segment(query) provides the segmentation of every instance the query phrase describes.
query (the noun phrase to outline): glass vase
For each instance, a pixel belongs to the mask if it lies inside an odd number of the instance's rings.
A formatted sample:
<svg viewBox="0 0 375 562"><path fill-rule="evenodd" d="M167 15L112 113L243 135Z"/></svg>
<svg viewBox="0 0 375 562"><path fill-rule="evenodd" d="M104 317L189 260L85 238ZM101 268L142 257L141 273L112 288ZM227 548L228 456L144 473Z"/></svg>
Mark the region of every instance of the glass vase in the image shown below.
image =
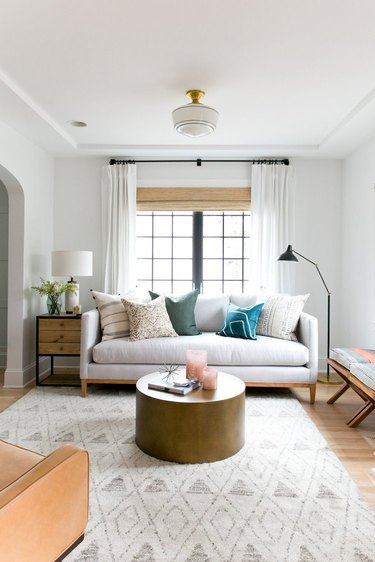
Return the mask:
<svg viewBox="0 0 375 562"><path fill-rule="evenodd" d="M62 299L61 295L48 295L47 298L47 306L48 314L51 315L59 315L61 312L62 303Z"/></svg>
<svg viewBox="0 0 375 562"><path fill-rule="evenodd" d="M201 382L203 379L203 370L207 365L207 350L186 350L186 378L190 380L197 380Z"/></svg>

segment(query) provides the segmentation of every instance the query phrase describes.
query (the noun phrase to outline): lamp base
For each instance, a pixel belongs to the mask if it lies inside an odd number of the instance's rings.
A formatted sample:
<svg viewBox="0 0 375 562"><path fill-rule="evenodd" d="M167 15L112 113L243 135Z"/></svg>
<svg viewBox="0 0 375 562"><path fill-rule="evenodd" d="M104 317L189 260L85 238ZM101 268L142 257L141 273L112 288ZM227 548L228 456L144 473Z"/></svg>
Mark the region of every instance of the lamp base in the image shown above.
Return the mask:
<svg viewBox="0 0 375 562"><path fill-rule="evenodd" d="M334 372L330 372L328 377L327 372L319 372L318 375L318 379L317 379L319 383L333 385L339 385L343 383L342 379L338 374Z"/></svg>
<svg viewBox="0 0 375 562"><path fill-rule="evenodd" d="M73 311L74 307L79 305L79 284L75 283L76 287L77 287L76 292L76 293L69 292L65 293L65 312L68 314L73 314Z"/></svg>

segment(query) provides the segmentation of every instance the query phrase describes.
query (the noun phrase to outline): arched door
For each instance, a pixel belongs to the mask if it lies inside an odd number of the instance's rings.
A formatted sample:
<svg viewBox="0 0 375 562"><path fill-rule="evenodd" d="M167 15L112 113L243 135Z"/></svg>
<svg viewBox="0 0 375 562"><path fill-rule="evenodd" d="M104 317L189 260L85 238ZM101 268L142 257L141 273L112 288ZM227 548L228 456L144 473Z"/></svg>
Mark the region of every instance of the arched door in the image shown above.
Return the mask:
<svg viewBox="0 0 375 562"><path fill-rule="evenodd" d="M8 247L9 211L8 191L4 185L0 180L0 369L2 370L6 367L7 361L7 328L8 306Z"/></svg>

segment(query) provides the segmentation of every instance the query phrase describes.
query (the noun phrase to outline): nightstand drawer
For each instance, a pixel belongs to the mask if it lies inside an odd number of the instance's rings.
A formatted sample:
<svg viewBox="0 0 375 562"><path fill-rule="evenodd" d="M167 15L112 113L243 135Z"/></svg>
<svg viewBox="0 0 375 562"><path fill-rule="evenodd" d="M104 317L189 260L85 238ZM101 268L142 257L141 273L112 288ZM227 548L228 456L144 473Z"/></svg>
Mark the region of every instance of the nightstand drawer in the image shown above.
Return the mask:
<svg viewBox="0 0 375 562"><path fill-rule="evenodd" d="M46 314L37 316L36 353L36 385L57 385L66 384L76 386L80 386L79 369L79 359L72 359L73 355L78 358L80 354L81 326L81 316L64 314L56 315L49 315ZM50 356L50 369L45 369L43 373L43 378L41 382L40 375L39 358ZM62 358L70 355L70 359L65 362ZM58 359L55 370L55 358L59 358Z"/></svg>
<svg viewBox="0 0 375 562"><path fill-rule="evenodd" d="M80 319L57 318L56 317L52 319L43 319L45 318L39 320L39 331L76 331L80 332L81 324Z"/></svg>
<svg viewBox="0 0 375 562"><path fill-rule="evenodd" d="M43 343L73 343L80 342L80 331L75 330L75 331L70 330L62 331L42 331L42 329L39 333L39 340L40 344Z"/></svg>
<svg viewBox="0 0 375 562"><path fill-rule="evenodd" d="M50 343L39 343L39 354L56 355L80 355L80 343Z"/></svg>

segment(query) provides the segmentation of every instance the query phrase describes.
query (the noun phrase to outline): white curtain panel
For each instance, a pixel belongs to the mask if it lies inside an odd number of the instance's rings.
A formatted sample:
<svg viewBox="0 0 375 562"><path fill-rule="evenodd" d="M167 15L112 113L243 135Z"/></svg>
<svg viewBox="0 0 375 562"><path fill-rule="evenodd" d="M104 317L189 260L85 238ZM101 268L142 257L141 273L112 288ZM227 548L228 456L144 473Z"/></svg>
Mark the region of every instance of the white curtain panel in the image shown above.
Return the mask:
<svg viewBox="0 0 375 562"><path fill-rule="evenodd" d="M116 164L103 167L102 186L102 213L103 235L104 265L104 292L112 294L124 294L136 286L136 165L132 164Z"/></svg>
<svg viewBox="0 0 375 562"><path fill-rule="evenodd" d="M288 166L277 164L253 164L252 169L251 190L251 213L252 217L251 230L251 248L250 265L251 271L250 284L256 291L288 293L294 293L294 264L290 263L277 261L278 256L285 251L288 244L293 244L294 234L294 202L295 176L293 166Z"/></svg>

